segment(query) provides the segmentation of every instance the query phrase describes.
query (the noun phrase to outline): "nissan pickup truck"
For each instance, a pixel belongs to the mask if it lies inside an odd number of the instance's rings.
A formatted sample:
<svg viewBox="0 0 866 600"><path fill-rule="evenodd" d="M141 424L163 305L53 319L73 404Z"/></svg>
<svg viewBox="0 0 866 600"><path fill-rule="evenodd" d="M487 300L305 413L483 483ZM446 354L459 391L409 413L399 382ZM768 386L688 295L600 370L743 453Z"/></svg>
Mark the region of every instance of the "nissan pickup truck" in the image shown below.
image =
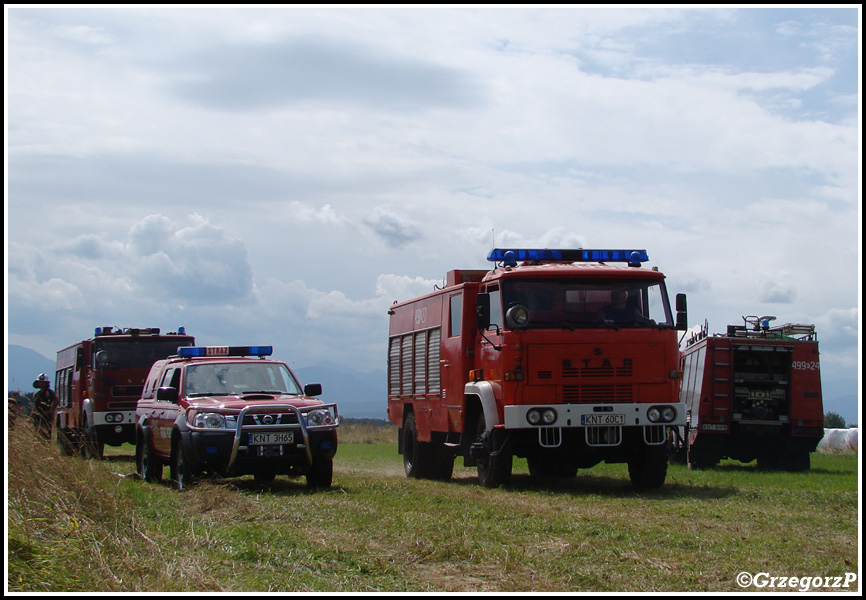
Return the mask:
<svg viewBox="0 0 866 600"><path fill-rule="evenodd" d="M333 475L333 461L337 448L337 430L340 420L336 403L327 404L315 397L323 392L320 384L301 385L286 363L268 358L274 349L270 346L191 346L178 348L178 354L153 363L136 408L136 469L142 480L161 482L164 466L169 465L172 486L181 492L204 474L226 477L253 475L258 482L271 482L277 475L304 476L310 488L330 487Z"/></svg>

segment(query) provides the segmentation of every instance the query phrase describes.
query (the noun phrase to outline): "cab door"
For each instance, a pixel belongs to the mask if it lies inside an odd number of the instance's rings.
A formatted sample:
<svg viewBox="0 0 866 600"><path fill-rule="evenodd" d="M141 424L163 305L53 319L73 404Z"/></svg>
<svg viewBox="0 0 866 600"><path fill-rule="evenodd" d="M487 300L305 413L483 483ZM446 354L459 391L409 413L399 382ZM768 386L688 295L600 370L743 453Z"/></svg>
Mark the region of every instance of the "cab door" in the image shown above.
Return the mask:
<svg viewBox="0 0 866 600"><path fill-rule="evenodd" d="M155 450L162 456L170 456L171 450L171 431L180 409L179 404L180 380L181 368L170 368L165 371L158 385L156 392L156 398L150 424L151 430ZM173 393L166 392L174 389Z"/></svg>

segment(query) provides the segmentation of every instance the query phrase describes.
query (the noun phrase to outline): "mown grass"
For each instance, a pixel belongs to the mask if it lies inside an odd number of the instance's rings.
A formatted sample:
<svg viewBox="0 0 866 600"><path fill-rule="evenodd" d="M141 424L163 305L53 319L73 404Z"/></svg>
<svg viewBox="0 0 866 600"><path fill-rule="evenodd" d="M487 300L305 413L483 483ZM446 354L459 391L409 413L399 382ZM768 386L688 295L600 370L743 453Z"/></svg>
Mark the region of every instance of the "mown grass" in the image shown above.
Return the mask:
<svg viewBox="0 0 866 600"><path fill-rule="evenodd" d="M624 465L600 465L573 478L540 485L530 479L524 461L516 460L513 481L506 489L479 488L474 470L458 466L450 483L405 479L392 428L343 426L332 489L310 492L301 480L278 478L272 485L258 486L251 477L208 481L183 494L127 476L133 471L132 447L122 447L102 462L60 457L53 447L34 444L24 427L12 433L9 446L8 586L11 591L57 591L396 592L743 591L734 580L741 571L779 576L839 576L858 571L858 456L813 456L810 473L759 472L754 466L730 462L702 472L671 464L666 487L651 493L633 492Z"/></svg>

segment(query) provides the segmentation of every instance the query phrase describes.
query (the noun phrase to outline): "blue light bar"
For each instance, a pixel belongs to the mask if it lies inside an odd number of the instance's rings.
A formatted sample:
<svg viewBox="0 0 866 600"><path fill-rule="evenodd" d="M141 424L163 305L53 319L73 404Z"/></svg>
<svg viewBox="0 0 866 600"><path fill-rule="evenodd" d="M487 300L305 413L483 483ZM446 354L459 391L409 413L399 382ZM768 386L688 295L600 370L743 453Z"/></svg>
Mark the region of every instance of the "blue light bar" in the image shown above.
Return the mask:
<svg viewBox="0 0 866 600"><path fill-rule="evenodd" d="M272 353L272 346L213 346L203 347L189 346L187 347L178 347L178 356L182 358L205 357L255 356L270 356Z"/></svg>
<svg viewBox="0 0 866 600"><path fill-rule="evenodd" d="M496 262L509 260L518 261L559 262L625 262L638 264L649 260L647 250L621 249L505 249L493 248L487 256L488 261Z"/></svg>

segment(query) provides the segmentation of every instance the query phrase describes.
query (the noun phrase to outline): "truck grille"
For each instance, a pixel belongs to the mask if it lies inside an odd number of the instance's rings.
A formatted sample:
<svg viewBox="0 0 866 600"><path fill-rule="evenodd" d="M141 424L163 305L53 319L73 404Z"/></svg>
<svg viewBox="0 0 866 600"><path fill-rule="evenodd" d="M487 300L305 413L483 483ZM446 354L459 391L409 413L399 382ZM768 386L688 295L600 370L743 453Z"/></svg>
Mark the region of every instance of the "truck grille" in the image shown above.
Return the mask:
<svg viewBox="0 0 866 600"><path fill-rule="evenodd" d="M124 385L122 386L113 386L111 392L114 398L128 397L135 398L140 398L144 387L140 385Z"/></svg>
<svg viewBox="0 0 866 600"><path fill-rule="evenodd" d="M566 385L562 387L562 396L564 401L575 403L605 403L634 402L634 397L633 386L629 384L586 384L584 385Z"/></svg>
<svg viewBox="0 0 866 600"><path fill-rule="evenodd" d="M297 414L292 413L247 413L244 417L243 426L262 425L275 425L298 424Z"/></svg>

